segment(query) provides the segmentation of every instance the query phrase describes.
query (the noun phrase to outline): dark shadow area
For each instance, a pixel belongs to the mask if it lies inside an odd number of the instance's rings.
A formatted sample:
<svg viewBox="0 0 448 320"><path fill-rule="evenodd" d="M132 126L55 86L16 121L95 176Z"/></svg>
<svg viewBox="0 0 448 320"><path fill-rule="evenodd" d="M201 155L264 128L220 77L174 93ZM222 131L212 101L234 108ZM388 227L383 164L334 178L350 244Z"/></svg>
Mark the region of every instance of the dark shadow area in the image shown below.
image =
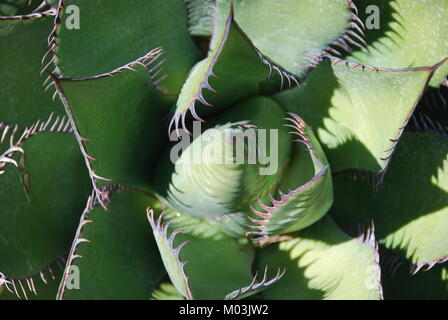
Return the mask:
<svg viewBox="0 0 448 320"><path fill-rule="evenodd" d="M406 129L407 132L424 132L431 131L448 137L448 88L443 86L439 88L428 88L417 106L413 116Z"/></svg>
<svg viewBox="0 0 448 320"><path fill-rule="evenodd" d="M334 175L335 201L331 213L336 222L345 230L356 236L367 227L372 219L375 223L376 237L380 240L392 234L409 223L424 216L429 215L448 206L448 195L446 191L436 186L433 181L442 170L448 151L448 144L438 135L426 133L408 133L403 136L391 161L390 166L384 177L383 183L379 185L376 193L370 182L365 180L366 175L355 171L338 173ZM404 256L415 255L406 251L411 235L408 234L406 239L394 239L399 242L395 251L401 251Z"/></svg>

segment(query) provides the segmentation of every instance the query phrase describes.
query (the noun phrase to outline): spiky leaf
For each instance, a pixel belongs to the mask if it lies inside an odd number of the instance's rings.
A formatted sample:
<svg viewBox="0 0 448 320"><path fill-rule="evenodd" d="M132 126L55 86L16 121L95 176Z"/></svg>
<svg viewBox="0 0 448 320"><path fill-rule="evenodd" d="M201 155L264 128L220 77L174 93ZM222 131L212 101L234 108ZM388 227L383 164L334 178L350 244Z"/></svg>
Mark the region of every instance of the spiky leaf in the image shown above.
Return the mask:
<svg viewBox="0 0 448 320"><path fill-rule="evenodd" d="M77 233L74 239L63 279L59 288L58 299L138 299L147 300L165 273L153 236L147 227L145 209L152 201L148 196L137 192L123 191L118 191L111 194L107 212L98 206L92 208L93 203L91 198L81 218ZM79 278L79 288L72 286L77 274ZM79 271L76 275L74 270Z"/></svg>
<svg viewBox="0 0 448 320"><path fill-rule="evenodd" d="M257 208L251 208L257 219L250 219L256 224L252 227L258 231L249 232L260 240L269 236L300 230L319 220L329 209L333 201L331 175L327 160L323 151L311 128L301 118L294 114L290 114L289 120L293 131L291 132L297 144L293 150L289 167L285 169L285 176L279 187L279 197L270 197L270 205L266 205L262 200L258 199Z"/></svg>
<svg viewBox="0 0 448 320"><path fill-rule="evenodd" d="M0 232L1 236L0 245L0 271L10 278L22 278L34 275L68 251L73 233L76 229L77 220L89 191L88 177L74 137L70 134L50 132L40 132L24 141L22 145L25 154L18 153L15 158L19 165L19 169L8 163L4 174L0 176L1 189L0 196L1 209L0 214Z"/></svg>
<svg viewBox="0 0 448 320"><path fill-rule="evenodd" d="M166 50L165 62L161 68L153 69L154 81L160 80L163 76L167 76L160 85L166 92L177 94L190 68L198 58L198 53L188 34L185 5L183 1L173 0L137 0L130 3L119 0L63 0L64 9L72 5L79 7L79 29L72 28L70 21L74 20L73 14L63 14L58 33L57 65L61 73L66 77L76 78L92 76L108 72L142 56L155 47L161 46Z"/></svg>
<svg viewBox="0 0 448 320"><path fill-rule="evenodd" d="M270 62L262 57L234 20L233 11L227 12L225 24L214 37L217 42L216 47L210 51L207 58L197 63L191 71L183 87L176 104L176 110L169 129L181 127L186 129L186 116L189 110L195 120L201 120L200 114L216 112L231 105L241 99L255 94L258 90L258 83L268 78L269 71L272 66ZM296 80L291 75L276 68L278 72L289 81ZM196 106L201 108L196 110ZM205 108L213 106L213 108Z"/></svg>
<svg viewBox="0 0 448 320"><path fill-rule="evenodd" d="M448 0L440 0L411 1L405 0L385 0L367 1L355 0L360 10L361 19L368 22L366 36L367 48L355 52L348 58L359 62L386 68L405 68L429 66L435 64L448 56L448 21L446 17L448 13ZM431 87L438 87L448 75L448 62L435 73L430 83Z"/></svg>
<svg viewBox="0 0 448 320"><path fill-rule="evenodd" d="M261 250L258 264L262 269L264 265L269 265L273 268L278 267L286 267L286 272L283 278L262 293L265 298L271 299L380 299L382 295L380 280L379 259L372 234L364 241L355 238L351 238L342 232L330 219L326 218L303 232L294 239L266 247Z"/></svg>
<svg viewBox="0 0 448 320"><path fill-rule="evenodd" d="M419 268L425 265L431 265L448 257L448 240L446 236L448 229L448 142L446 138L433 133L406 133L398 146L396 154L391 163L390 170L385 174L383 182L378 185L378 193L362 179L354 179L350 174L340 174L335 176L335 198L334 215L338 222L352 228L358 225L364 225L373 219L377 229L377 236L380 242L389 248L397 251L410 260Z"/></svg>
<svg viewBox="0 0 448 320"><path fill-rule="evenodd" d="M380 70L366 66L331 58L330 61L323 62L310 76L302 87L279 94L275 97L285 108L298 114L305 119L314 129L325 150L334 171L352 168L356 168L377 171L385 168L405 125L408 121L427 84L432 73L439 65L429 68L402 70Z"/></svg>
<svg viewBox="0 0 448 320"><path fill-rule="evenodd" d="M42 66L41 60L47 50L47 38L53 26L53 16L44 16L23 20L0 20L0 63L1 67L0 82L0 123L17 124L24 126L28 126L40 119L44 115L49 115L52 111L59 115L65 114L59 101L52 101L52 95L55 89L45 92L44 82L47 75L41 74Z"/></svg>
<svg viewBox="0 0 448 320"><path fill-rule="evenodd" d="M278 65L300 77L304 76L307 70L313 63L313 58L322 54L328 46L346 33L351 27L354 17L349 5L350 1L344 0L281 0L277 1L267 0L238 0L234 1L226 0L217 0L217 32L229 9L230 3L233 2L236 21L260 51ZM211 47L215 45L212 40Z"/></svg>
<svg viewBox="0 0 448 320"><path fill-rule="evenodd" d="M158 106L157 99L151 86L148 73L144 65L152 62L154 58L159 56L161 51L157 49L151 51L146 55L110 73L87 79L73 80L62 79L57 81L60 87L62 97L66 99L66 107L73 115L74 121L81 137L89 141L82 141L89 156L92 167L96 174L117 183L149 188L147 184L153 163L163 144L163 123L159 120L163 115Z"/></svg>

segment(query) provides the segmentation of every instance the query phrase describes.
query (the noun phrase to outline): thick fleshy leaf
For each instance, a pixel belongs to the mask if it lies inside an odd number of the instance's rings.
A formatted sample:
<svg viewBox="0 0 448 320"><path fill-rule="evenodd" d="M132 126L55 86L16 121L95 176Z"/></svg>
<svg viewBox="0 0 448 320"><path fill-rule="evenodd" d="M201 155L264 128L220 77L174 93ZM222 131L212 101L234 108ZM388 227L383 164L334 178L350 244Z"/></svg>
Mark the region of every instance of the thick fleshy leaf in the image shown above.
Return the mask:
<svg viewBox="0 0 448 320"><path fill-rule="evenodd" d="M173 128L179 129L179 125L186 130L185 118L189 110L195 120L201 120L200 115L218 111L230 107L233 103L257 93L259 83L269 77L270 69L274 68L275 72L288 79L290 86L292 81L296 80L292 75L279 69L262 56L235 22L233 18L233 11L229 12L223 28L213 37L217 42L216 47L210 51L207 58L197 63L191 71L183 87L176 104L175 113L170 125L169 131ZM197 112L196 107L200 107Z"/></svg>
<svg viewBox="0 0 448 320"><path fill-rule="evenodd" d="M328 210L332 204L333 194L330 170L324 153L312 130L301 118L294 114L290 114L289 120L293 130L291 134L298 138L295 142L300 145L294 147L289 167L285 171L285 176L279 187L279 201L274 197L270 197L270 206L259 199L257 209L251 208L257 219L250 219L256 224L252 228L257 230L249 233L257 237L255 239L262 240L269 236L300 230L319 220Z"/></svg>
<svg viewBox="0 0 448 320"><path fill-rule="evenodd" d="M0 4L0 16L4 16L25 15L30 14L34 11L40 7L40 5L46 0L3 0Z"/></svg>
<svg viewBox="0 0 448 320"><path fill-rule="evenodd" d="M174 285L168 281L164 282L162 282L157 289L153 292L152 296L152 300L184 300L184 297L179 293Z"/></svg>
<svg viewBox="0 0 448 320"><path fill-rule="evenodd" d="M407 265L403 265L397 268L393 274L383 273L382 280L384 291L385 300L427 300L448 300L448 267L446 264L435 267L429 271L423 272L413 275L409 274L409 268Z"/></svg>
<svg viewBox="0 0 448 320"><path fill-rule="evenodd" d="M255 274L252 281L249 285L240 288L226 295L225 300L241 300L245 298L249 297L262 291L266 289L281 279L285 273L285 270L281 271L279 267L276 275L272 279L268 279L267 275L268 267L266 266L263 276L261 280L258 279L258 273Z"/></svg>
<svg viewBox="0 0 448 320"><path fill-rule="evenodd" d="M47 50L47 38L53 27L53 18L50 14L41 17L36 17L25 20L0 20L0 63L1 67L0 82L0 123L17 124L24 126L28 126L41 119L42 115L48 115L52 112L59 115L63 115L64 111L59 101L52 101L52 90L45 91L44 82L47 75L41 75L42 65L41 60Z"/></svg>
<svg viewBox="0 0 448 320"><path fill-rule="evenodd" d="M96 174L117 183L146 188L153 164L162 147L164 134L163 112L158 108L159 103L154 91L151 87L147 71L143 65L153 62L153 58L159 56L162 51L155 49L137 60L110 73L86 79L72 80L56 80L60 94L65 103L68 113L72 114L75 125L80 135L79 139L86 154L85 156Z"/></svg>
<svg viewBox="0 0 448 320"><path fill-rule="evenodd" d="M283 119L285 115L282 109L271 99L260 97L248 100L237 105L209 122L210 126L201 133L199 126L193 133L193 140L190 144L191 137L184 133L182 141L167 149L156 171L154 183L161 199L170 206L181 212L201 217L222 216L229 213L235 213L248 210L249 206L257 196L264 198L268 193L278 182L282 169L287 164L292 143ZM183 148L182 153L178 159L172 158L179 153L179 148Z"/></svg>
<svg viewBox="0 0 448 320"><path fill-rule="evenodd" d="M184 271L184 267L186 263L181 261L179 255L180 250L189 242L185 241L174 248L174 238L181 230L174 231L168 236L168 230L169 224L163 223L161 214L156 221L153 210L148 210L148 219L152 229L163 263L172 283L180 294L189 300L193 299L189 284L189 280Z"/></svg>
<svg viewBox="0 0 448 320"><path fill-rule="evenodd" d="M186 5L188 17L188 29L190 34L194 36L211 36L213 32L214 18L216 11L215 0L184 0Z"/></svg>
<svg viewBox="0 0 448 320"><path fill-rule="evenodd" d="M364 225L373 220L377 230L377 239L388 248L395 250L413 262L418 269L424 266L430 267L436 263L448 258L448 178L448 138L432 133L406 133L400 142L390 166L390 170L385 174L383 182L378 186L379 190L375 193L374 189L361 179L354 180L352 175L342 173L335 175L335 202L333 215L338 222L347 226Z"/></svg>
<svg viewBox="0 0 448 320"><path fill-rule="evenodd" d="M76 227L78 218L89 191L88 176L73 135L67 133L47 132L40 132L26 139L21 146L24 151L23 155L19 152L15 156L19 169L7 163L4 174L0 175L0 257L0 271L8 277L20 279L34 275L61 256L67 253Z"/></svg>
<svg viewBox="0 0 448 320"><path fill-rule="evenodd" d="M386 167L397 141L400 137L433 72L438 66L419 69L398 70L378 69L330 57L330 61L322 62L318 68L311 74L303 86L280 94L275 97L285 108L300 115L313 127L326 152L333 171L354 168L376 171L382 170Z"/></svg>
<svg viewBox="0 0 448 320"><path fill-rule="evenodd" d="M111 194L107 212L98 206L93 207L92 198L89 198L88 204L81 218L73 243L64 275L64 280L59 288L58 299L149 299L153 290L155 289L165 273L156 244L150 230L147 226L145 209L153 200L146 195L138 192L131 192L120 189ZM79 289L73 286L76 280L75 276L79 276Z"/></svg>
<svg viewBox="0 0 448 320"><path fill-rule="evenodd" d="M166 268L173 284L182 295L189 299L223 299L229 293L251 282L251 267L254 252L252 248L245 246L236 240L230 238L212 226L209 227L215 231L205 235L198 226L194 226L189 233L177 229L178 222L175 216L168 224L152 221L153 230ZM173 227L168 229L169 224ZM222 266L226 266L223 270Z"/></svg>
<svg viewBox="0 0 448 320"><path fill-rule="evenodd" d="M0 284L0 300L55 300L59 285L61 281L64 268L63 262L66 260L58 258L57 262L53 263L46 267L37 274L26 278L18 279L5 279L9 282L1 286Z"/></svg>
<svg viewBox="0 0 448 320"><path fill-rule="evenodd" d="M152 69L153 82L157 82L166 77L159 85L166 93L178 94L188 71L199 57L198 53L188 33L186 11L184 1L178 0L136 0L131 3L119 0L63 0L64 10L73 4L79 8L79 28L71 29L75 15L76 11L63 14L61 22L57 35L57 65L64 77L76 78L92 76L108 72L142 56L155 47L162 46L166 52L164 64Z"/></svg>
<svg viewBox="0 0 448 320"><path fill-rule="evenodd" d="M351 7L351 1L343 0L279 0L275 1L269 0L217 0L217 6L218 10L216 19L217 33L227 14L231 1L234 5L235 19L241 28L248 36L261 53L268 57L275 63L302 78L313 63L313 59L322 54L330 44L337 44L337 40L345 35L352 41L359 42L360 35L352 31L346 34L354 25L358 26L354 30L361 30L358 24L358 20ZM216 45L212 42L212 48Z"/></svg>
<svg viewBox="0 0 448 320"><path fill-rule="evenodd" d="M405 68L430 66L435 64L448 56L448 8L448 0L430 0L420 1L398 0L378 0L372 1L354 0L359 9L361 19L367 22L366 40L368 44L368 48L354 52L349 58L358 62L386 68ZM430 85L437 88L448 75L448 62L435 73ZM379 24L376 29L375 23Z"/></svg>
<svg viewBox="0 0 448 320"><path fill-rule="evenodd" d="M280 267L286 268L286 272L282 279L262 292L263 297L267 299L303 299L307 300L316 299L380 299L382 295L380 280L379 258L373 234L368 235L365 240L351 238L342 232L328 217L307 229L296 238L263 248L260 252L258 263L260 270L267 264L272 268Z"/></svg>

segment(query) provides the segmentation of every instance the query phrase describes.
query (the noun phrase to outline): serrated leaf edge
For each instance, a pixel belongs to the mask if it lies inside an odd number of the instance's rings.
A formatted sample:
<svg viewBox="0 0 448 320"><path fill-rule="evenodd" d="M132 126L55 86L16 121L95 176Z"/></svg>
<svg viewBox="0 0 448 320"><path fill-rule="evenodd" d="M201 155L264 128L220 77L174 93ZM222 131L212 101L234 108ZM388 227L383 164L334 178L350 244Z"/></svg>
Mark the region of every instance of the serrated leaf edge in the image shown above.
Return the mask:
<svg viewBox="0 0 448 320"><path fill-rule="evenodd" d="M179 255L181 250L189 241L187 240L183 242L174 249L174 240L177 234L181 233L183 231L179 229L173 231L168 237L167 233L169 225L172 223L172 219L165 223L163 223L163 213L161 213L156 221L154 217L154 211L148 207L147 214L148 220L151 226L154 233L158 233L166 243L168 246L172 255L173 255L177 264L178 270L180 271L185 287L186 298L191 301L193 298L191 291L189 287L189 279L184 270L184 266L189 262L187 261L181 263ZM178 289L179 293L180 292L184 291Z"/></svg>
<svg viewBox="0 0 448 320"><path fill-rule="evenodd" d="M258 272L256 272L251 283L247 286L236 290L226 295L225 300L235 300L244 298L248 295L256 293L270 286L278 281L282 278L286 271L284 268L282 272L279 267L277 273L271 280L267 280L267 276L268 266L266 266L264 272L263 278L260 282L256 282L258 277Z"/></svg>

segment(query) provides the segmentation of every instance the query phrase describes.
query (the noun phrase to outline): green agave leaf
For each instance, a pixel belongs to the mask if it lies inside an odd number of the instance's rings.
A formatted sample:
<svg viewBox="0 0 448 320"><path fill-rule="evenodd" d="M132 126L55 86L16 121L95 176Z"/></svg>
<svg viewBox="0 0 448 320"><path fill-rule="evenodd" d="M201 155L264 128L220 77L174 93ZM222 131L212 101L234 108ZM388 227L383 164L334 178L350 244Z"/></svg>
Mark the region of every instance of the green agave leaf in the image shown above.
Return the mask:
<svg viewBox="0 0 448 320"><path fill-rule="evenodd" d="M420 300L426 299L435 300L448 300L448 267L444 265L437 266L429 271L419 273L412 276L409 272L409 267L406 265L401 265L393 275L384 273L382 277L382 281L384 289L384 295L386 300L402 300L400 299L413 300L415 299Z"/></svg>
<svg viewBox="0 0 448 320"><path fill-rule="evenodd" d="M52 95L50 91L45 92L44 81L47 76L41 75L42 65L41 60L47 50L47 38L53 26L53 18L50 12L46 12L45 15L39 14L24 16L22 21L17 17L13 17L6 20L0 17L0 63L2 67L0 75L0 121L10 124L14 123L23 126L30 126L44 115L53 112L61 116L64 111L59 101L52 101ZM23 92L26 87L26 93Z"/></svg>
<svg viewBox="0 0 448 320"><path fill-rule="evenodd" d="M173 284L182 295L188 299L223 299L227 293L232 291L246 283L250 283L251 279L250 273L253 256L253 248L246 247L222 233L216 232L206 235L195 228L192 233L183 232L179 229L175 229L168 237L168 225L176 227L176 217L164 225L160 217L156 223L151 213L150 221L166 268ZM222 266L226 266L223 270Z"/></svg>
<svg viewBox="0 0 448 320"><path fill-rule="evenodd" d="M68 252L72 235L76 229L76 223L89 189L88 176L73 135L65 132L39 132L36 127L31 134L19 144L25 153L17 152L13 157L17 164L18 168L9 163L3 168L4 172L0 177L1 188L0 197L0 235L0 271L6 276L13 279L22 279L37 274L40 270Z"/></svg>
<svg viewBox="0 0 448 320"><path fill-rule="evenodd" d="M36 11L41 11L45 6L45 0L3 0L0 4L0 16L28 15Z"/></svg>
<svg viewBox="0 0 448 320"><path fill-rule="evenodd" d="M433 65L448 56L448 21L446 17L448 13L448 0L440 0L411 1L405 0L382 0L368 1L354 0L359 7L362 21L369 18L373 11L366 12L367 7L373 5L377 6L379 13L378 21L380 25L378 29L370 28L366 34L366 40L369 45L366 49L355 51L349 58L361 63L387 68L406 68L428 66ZM430 83L431 87L438 87L448 75L448 63L445 63L435 74Z"/></svg>
<svg viewBox="0 0 448 320"><path fill-rule="evenodd" d="M448 228L448 141L445 137L430 132L426 133L406 133L399 144L396 153L388 171L377 193L366 183L361 179L354 180L352 175L342 173L335 176L335 193L334 216L338 223L353 226L366 224L369 220L374 220L377 230L377 236L380 242L388 248L396 251L414 263L416 271L425 266L429 268L438 262L442 262L448 258L448 240L446 236Z"/></svg>
<svg viewBox="0 0 448 320"><path fill-rule="evenodd" d="M188 20L189 28L188 26L189 33L193 36L203 36L207 37L212 35L213 30L214 18L215 12L216 14L215 0L184 0L187 10Z"/></svg>
<svg viewBox="0 0 448 320"><path fill-rule="evenodd" d="M191 71L183 87L176 104L175 113L169 127L169 133L173 127L178 131L180 123L184 130L188 130L185 123L186 114L189 110L194 119L203 121L196 113L209 114L230 106L237 101L255 94L258 90L258 84L262 81L267 79L273 68L283 77L287 78L291 86L291 81L297 81L292 75L274 66L258 52L247 37L241 30L233 18L233 11L231 10L220 33L214 36L218 45L210 51L207 58L197 63ZM200 112L196 112L197 105L201 108ZM214 105L214 108L206 108Z"/></svg>
<svg viewBox="0 0 448 320"><path fill-rule="evenodd" d="M379 69L331 57L329 61L323 62L310 76L302 87L278 94L275 99L288 110L300 114L315 130L319 139L322 144L332 166L333 171L355 168L376 171L384 170L403 131L432 74L441 64L426 68L397 70Z"/></svg>
<svg viewBox="0 0 448 320"><path fill-rule="evenodd" d="M0 300L54 300L57 293L59 284L62 278L63 268L63 263L65 263L65 259L59 259L54 263L52 263L46 267L37 274L26 278L18 279L4 279L8 282L2 287L0 284Z"/></svg>
<svg viewBox="0 0 448 320"><path fill-rule="evenodd" d="M321 148L310 127L297 115L291 113L288 120L292 123L293 133L299 139L294 141L303 144L306 148L295 148L290 165L286 170L284 179L280 185L279 190L280 201L270 196L271 205L269 206L259 199L258 204L259 209L251 208L257 219L249 218L255 225L250 227L257 230L248 234L256 236L255 240L263 240L269 236L300 230L319 220L330 209L333 199L331 176L327 160ZM283 194L282 189L288 191ZM311 177L305 175L312 173ZM303 156L309 153L308 157Z"/></svg>
<svg viewBox="0 0 448 320"><path fill-rule="evenodd" d="M382 292L380 279L379 257L376 247L373 231L363 240L351 238L342 232L328 217L307 229L292 240L286 241L261 249L258 261L258 266L269 265L273 268L277 267L286 268L286 272L282 279L262 292L263 297L267 299L338 299L342 300L349 299L382 299Z"/></svg>
<svg viewBox="0 0 448 320"><path fill-rule="evenodd" d="M163 145L163 122L159 121L163 117L163 113L158 107L159 103L154 91L151 87L147 71L148 65L163 52L159 49L154 49L144 56L107 74L99 75L91 78L77 79L55 79L57 89L78 134L78 141L90 170L92 180L111 180L115 183L130 185L147 189L152 166Z"/></svg>
<svg viewBox="0 0 448 320"><path fill-rule="evenodd" d="M174 231L168 236L168 230L169 224L163 224L162 219L162 215L160 215L156 222L153 210L148 210L147 212L149 221L152 228L155 239L166 270L174 286L181 295L190 300L193 298L189 285L189 280L184 271L185 262L181 262L179 255L180 250L189 242L187 241L183 242L175 248L173 241L177 234L181 232L180 230Z"/></svg>
<svg viewBox="0 0 448 320"><path fill-rule="evenodd" d="M184 232L193 235L206 238L216 236L222 233L234 238L243 238L247 230L247 216L243 213L226 214L222 216L218 216L207 218L203 218L181 213L171 208L167 208L164 212L165 216L165 220L171 220L171 226L175 229L180 229Z"/></svg>
<svg viewBox="0 0 448 320"><path fill-rule="evenodd" d="M112 191L107 213L95 203L94 197L90 197L85 210L82 215L80 221L64 273L64 278L59 288L58 299L149 299L152 292L165 274L162 262L158 253L157 246L151 234L146 225L145 209L153 200L143 193L130 191L123 187L117 187L111 186ZM69 285L75 275L75 269L79 274L79 289L73 288Z"/></svg>
<svg viewBox="0 0 448 320"><path fill-rule="evenodd" d="M174 285L168 281L164 282L162 282L157 289L153 292L152 296L152 300L184 300L184 297L179 293Z"/></svg>
<svg viewBox="0 0 448 320"><path fill-rule="evenodd" d="M154 182L159 196L163 202L181 212L200 217L208 218L222 216L228 214L248 211L248 207L256 196L265 197L280 177L280 169L286 166L289 156L292 143L290 137L282 119L285 115L282 109L271 99L261 97L248 100L236 106L210 121L210 126L200 134L195 130L194 140L189 144L191 139L184 131L182 142L167 149L164 154L156 171ZM173 153L179 153L178 147L183 147L182 153L177 160L173 158Z"/></svg>
<svg viewBox="0 0 448 320"><path fill-rule="evenodd" d="M162 46L166 52L162 70L162 64L154 65L151 71L153 82L166 93L177 94L180 90L188 71L199 58L199 54L188 34L186 11L184 1L176 0L134 0L132 4L119 0L64 0L61 21L57 29L56 64L63 76L73 78L87 77L108 72L140 57L155 47ZM67 19L73 19L72 14L63 13L71 5L76 5L79 9L80 29L67 29Z"/></svg>
<svg viewBox="0 0 448 320"><path fill-rule="evenodd" d="M217 0L217 27L215 32L220 32L220 27L228 12L231 3L233 3L236 22L261 52L275 63L302 78L310 67L314 64L313 59L329 49L329 45L342 45L336 41L340 38L345 47L349 48L343 37L345 35L348 42L358 44L362 39L358 33L362 35L362 31L358 25L363 25L354 13L356 9L351 1L343 0L280 0L276 1L268 0ZM212 39L212 49L218 41ZM356 33L351 29L358 30Z"/></svg>
<svg viewBox="0 0 448 320"><path fill-rule="evenodd" d="M258 273L255 274L252 281L249 285L234 291L227 295L226 294L225 300L239 300L243 299L260 292L264 290L281 279L285 272L285 270L281 271L279 267L276 275L270 280L267 279L267 275L268 269L266 265L263 277L261 281L257 282Z"/></svg>

